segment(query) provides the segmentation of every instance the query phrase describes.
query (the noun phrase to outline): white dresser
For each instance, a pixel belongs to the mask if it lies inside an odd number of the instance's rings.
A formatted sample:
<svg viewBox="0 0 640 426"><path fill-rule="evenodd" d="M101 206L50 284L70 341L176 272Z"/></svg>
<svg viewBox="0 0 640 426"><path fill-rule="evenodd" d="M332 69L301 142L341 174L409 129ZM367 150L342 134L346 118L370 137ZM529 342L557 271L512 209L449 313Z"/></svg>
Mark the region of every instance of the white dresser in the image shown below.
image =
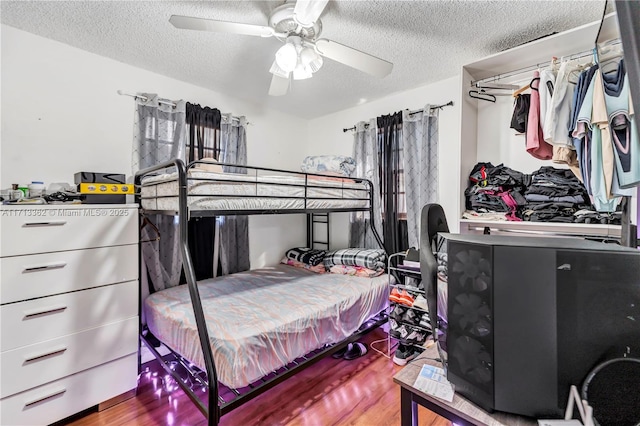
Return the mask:
<svg viewBox="0 0 640 426"><path fill-rule="evenodd" d="M138 314L138 222L137 205L48 205L44 206L0 206L0 425L43 425L52 423L98 404L117 400L137 386Z"/></svg>

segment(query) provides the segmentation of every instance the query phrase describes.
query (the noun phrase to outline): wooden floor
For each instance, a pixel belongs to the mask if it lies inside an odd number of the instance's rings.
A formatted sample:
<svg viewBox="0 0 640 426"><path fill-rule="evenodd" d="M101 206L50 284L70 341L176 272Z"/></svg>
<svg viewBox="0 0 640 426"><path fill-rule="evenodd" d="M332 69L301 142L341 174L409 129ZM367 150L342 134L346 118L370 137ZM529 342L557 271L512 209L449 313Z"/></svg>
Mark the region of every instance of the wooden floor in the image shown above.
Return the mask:
<svg viewBox="0 0 640 426"><path fill-rule="evenodd" d="M222 417L221 426L280 425L312 425L322 426L339 425L382 426L400 424L400 389L392 380L392 376L402 368L383 356L370 349L365 356L352 361L338 360L328 357L275 387L264 394ZM104 425L114 426L118 425L206 426L206 420L172 379L166 380L156 361L145 364L147 370L140 378L137 396L101 412L94 412L64 424L73 426ZM419 407L420 426L451 426L450 422L421 407ZM384 342L376 344L376 348L384 348L386 344L386 334L378 328L360 341L365 343L384 338Z"/></svg>

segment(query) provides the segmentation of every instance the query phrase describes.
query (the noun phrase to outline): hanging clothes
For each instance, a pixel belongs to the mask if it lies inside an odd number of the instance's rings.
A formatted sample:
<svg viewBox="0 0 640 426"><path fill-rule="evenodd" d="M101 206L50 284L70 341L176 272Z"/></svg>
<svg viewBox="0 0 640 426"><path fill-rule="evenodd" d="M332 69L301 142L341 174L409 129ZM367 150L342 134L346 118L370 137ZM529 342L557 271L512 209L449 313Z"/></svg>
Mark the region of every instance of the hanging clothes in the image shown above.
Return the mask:
<svg viewBox="0 0 640 426"><path fill-rule="evenodd" d="M530 85L532 90L531 92L529 113L527 122L526 143L526 151L537 159L547 160L552 158L552 146L545 142L540 122L540 89L541 85L540 72L535 70L533 79Z"/></svg>
<svg viewBox="0 0 640 426"><path fill-rule="evenodd" d="M510 128L514 129L517 133L525 133L527 129L527 124L530 106L530 94L518 94L515 100L514 105L514 109L511 121Z"/></svg>
<svg viewBox="0 0 640 426"><path fill-rule="evenodd" d="M555 68L542 70L539 74L540 80L538 88L540 102L540 126L542 130L544 140L549 138L549 128L551 120L550 111L555 90L554 86L556 78Z"/></svg>
<svg viewBox="0 0 640 426"><path fill-rule="evenodd" d="M604 96L608 118L615 161L615 170L618 184L620 188L629 188L637 186L640 182L640 162L637 157L640 153L640 142L635 124L635 116L629 90L628 76L625 71L623 59L621 60L615 73L604 75Z"/></svg>
<svg viewBox="0 0 640 426"><path fill-rule="evenodd" d="M570 73L573 69L567 60L560 65L554 85L551 101L547 107L543 130L545 141L555 146L570 147L574 147L569 137L569 125L571 116L572 96L576 85L568 80Z"/></svg>
<svg viewBox="0 0 640 426"><path fill-rule="evenodd" d="M590 149L589 151L590 138L578 138L574 136L574 129L576 129L578 122L578 116L592 79L599 65L595 65L588 68L580 74L574 91L573 100L571 121L569 127L569 131L572 138L572 143L576 152L576 155L580 172L581 179L589 194L591 194L590 183Z"/></svg>
<svg viewBox="0 0 640 426"><path fill-rule="evenodd" d="M623 80L622 75L625 71L621 62L622 69L618 68L616 72L611 75L599 73L600 83L594 87L593 102L592 123L594 135L600 130L600 135L602 146L602 153L603 169L605 176L605 188L609 199L619 196L632 196L633 192L630 190L621 189L615 165L615 157L612 139L612 135L605 93L605 86L609 86L609 90L613 93L620 93L623 85Z"/></svg>
<svg viewBox="0 0 640 426"><path fill-rule="evenodd" d="M584 139L585 152L590 156L587 161L590 193L594 205L599 212L612 212L616 210L617 200L608 198L605 180L605 172L603 168L602 147L601 133L600 128L592 123L592 117L594 106L594 91L596 87L601 87L601 82L600 71L596 70L595 74L590 83L578 115L576 128L573 134L576 138Z"/></svg>

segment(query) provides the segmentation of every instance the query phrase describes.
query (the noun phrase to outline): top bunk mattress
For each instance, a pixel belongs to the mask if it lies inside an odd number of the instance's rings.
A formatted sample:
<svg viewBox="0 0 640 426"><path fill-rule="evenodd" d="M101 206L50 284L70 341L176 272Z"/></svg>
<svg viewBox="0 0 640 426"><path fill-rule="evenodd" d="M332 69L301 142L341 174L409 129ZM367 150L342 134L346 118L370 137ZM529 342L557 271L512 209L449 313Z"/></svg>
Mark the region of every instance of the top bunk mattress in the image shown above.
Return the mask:
<svg viewBox="0 0 640 426"><path fill-rule="evenodd" d="M328 273L320 274L286 265L280 265L199 281L199 289L219 381L232 388L240 388L248 385L323 345L337 343L355 332L367 319L383 310L388 304L388 275L369 278ZM149 330L165 344L204 370L204 363L187 284L152 293L145 301L143 307Z"/></svg>
<svg viewBox="0 0 640 426"><path fill-rule="evenodd" d="M196 210L290 210L367 208L369 204L368 184L347 178L314 176L309 175L307 180L303 174L262 175L214 172L192 169L188 173L187 192L189 209ZM144 209L174 211L178 211L178 172L154 176L147 176L142 179L141 196L141 204Z"/></svg>

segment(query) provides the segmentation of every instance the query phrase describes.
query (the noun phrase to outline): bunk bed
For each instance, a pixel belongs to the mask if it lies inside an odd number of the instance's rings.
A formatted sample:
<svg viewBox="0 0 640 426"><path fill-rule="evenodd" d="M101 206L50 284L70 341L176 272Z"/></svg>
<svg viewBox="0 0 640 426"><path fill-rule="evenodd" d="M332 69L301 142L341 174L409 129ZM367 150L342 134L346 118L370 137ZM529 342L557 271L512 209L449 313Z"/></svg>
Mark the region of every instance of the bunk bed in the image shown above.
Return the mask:
<svg viewBox="0 0 640 426"><path fill-rule="evenodd" d="M249 271L197 282L188 244L188 222L191 218L208 216L303 213L307 215L307 244L313 244L313 214L336 212L368 212L373 219L373 186L365 179L347 178L221 163L212 171L206 161L195 161L185 165L180 158L139 171L135 176L136 196L142 215L155 214L173 215L177 218L183 266L187 284L152 293L141 305L148 323L140 328L140 339L207 418L210 426L219 424L221 416L259 395L301 370L344 347L385 322L388 299L388 278L385 274L372 278L355 277L333 274L318 274L286 265ZM154 347L153 336L171 351L163 357ZM372 224L371 231L382 248L382 241Z"/></svg>

